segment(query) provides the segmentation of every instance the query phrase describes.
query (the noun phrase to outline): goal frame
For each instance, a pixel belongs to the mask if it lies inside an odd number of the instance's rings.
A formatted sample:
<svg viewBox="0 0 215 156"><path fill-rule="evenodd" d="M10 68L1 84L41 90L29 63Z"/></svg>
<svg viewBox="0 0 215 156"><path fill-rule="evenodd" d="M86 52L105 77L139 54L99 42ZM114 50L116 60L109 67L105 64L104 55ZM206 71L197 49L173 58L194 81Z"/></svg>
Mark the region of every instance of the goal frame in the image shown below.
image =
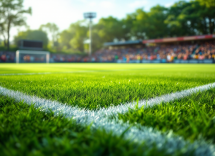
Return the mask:
<svg viewBox="0 0 215 156"><path fill-rule="evenodd" d="M25 50L17 50L16 53L16 63L20 63L20 54L30 54L28 55L33 54L37 54L35 55L39 54L37 55L45 54L46 56L46 63L49 63L50 56L50 52L46 51L39 51Z"/></svg>

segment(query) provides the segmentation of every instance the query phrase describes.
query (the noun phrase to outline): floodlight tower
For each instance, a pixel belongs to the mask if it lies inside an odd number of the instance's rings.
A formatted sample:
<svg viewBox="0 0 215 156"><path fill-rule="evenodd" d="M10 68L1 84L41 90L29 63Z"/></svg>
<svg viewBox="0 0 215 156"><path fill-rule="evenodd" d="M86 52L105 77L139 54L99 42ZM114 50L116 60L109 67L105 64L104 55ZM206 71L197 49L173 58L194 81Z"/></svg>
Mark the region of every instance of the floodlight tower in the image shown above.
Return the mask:
<svg viewBox="0 0 215 156"><path fill-rule="evenodd" d="M89 46L89 54L91 57L92 49L92 19L96 17L96 13L90 12L86 13L84 13L84 17L85 19L89 19L90 20L89 25L89 34L90 32L89 37L90 41Z"/></svg>

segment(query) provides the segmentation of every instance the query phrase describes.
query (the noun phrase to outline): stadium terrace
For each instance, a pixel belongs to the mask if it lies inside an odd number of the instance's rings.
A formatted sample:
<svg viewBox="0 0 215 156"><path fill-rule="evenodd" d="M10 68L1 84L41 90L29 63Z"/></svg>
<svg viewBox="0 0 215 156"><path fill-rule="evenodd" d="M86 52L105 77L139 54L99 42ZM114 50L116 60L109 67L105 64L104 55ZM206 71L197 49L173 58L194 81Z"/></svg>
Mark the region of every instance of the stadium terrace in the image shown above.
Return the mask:
<svg viewBox="0 0 215 156"><path fill-rule="evenodd" d="M97 51L90 56L85 56L64 54L52 54L51 52L49 63L66 62L97 62L135 63L215 63L215 35L203 35L201 36L194 36L171 38L157 39L153 40L135 41L129 41L117 42L105 43L103 49ZM0 51L0 62L15 62L16 59L15 52L6 52ZM34 62L44 62L45 58L43 57L31 56L28 54L22 56L21 60L24 64L24 62L30 62L34 59Z"/></svg>

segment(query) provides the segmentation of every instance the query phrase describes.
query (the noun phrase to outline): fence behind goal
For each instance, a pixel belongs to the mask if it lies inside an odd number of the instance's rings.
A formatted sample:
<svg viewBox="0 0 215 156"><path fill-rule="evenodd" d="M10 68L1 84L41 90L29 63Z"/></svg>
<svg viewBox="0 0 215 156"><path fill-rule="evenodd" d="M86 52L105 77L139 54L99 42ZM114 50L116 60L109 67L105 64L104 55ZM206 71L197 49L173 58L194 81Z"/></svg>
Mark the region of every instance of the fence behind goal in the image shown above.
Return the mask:
<svg viewBox="0 0 215 156"><path fill-rule="evenodd" d="M16 51L16 63L49 63L50 53L47 51L39 51L23 50L20 50Z"/></svg>

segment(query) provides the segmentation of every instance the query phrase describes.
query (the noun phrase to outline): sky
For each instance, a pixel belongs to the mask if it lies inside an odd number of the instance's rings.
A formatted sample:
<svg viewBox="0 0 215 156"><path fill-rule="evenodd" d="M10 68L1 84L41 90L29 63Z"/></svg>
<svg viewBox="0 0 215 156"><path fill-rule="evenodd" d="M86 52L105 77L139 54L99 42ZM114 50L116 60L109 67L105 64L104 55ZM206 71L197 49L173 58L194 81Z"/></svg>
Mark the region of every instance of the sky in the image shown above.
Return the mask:
<svg viewBox="0 0 215 156"><path fill-rule="evenodd" d="M71 23L73 23L79 20L83 20L83 12L97 12L97 17L93 20L97 23L100 18L105 17L112 16L120 19L126 17L126 14L132 13L138 8L144 8L144 10L149 11L152 6L159 4L168 7L180 0L24 0L24 8L32 7L32 15L27 15L27 25L32 29L39 29L40 25L45 24L49 22L54 23L60 28L60 31L67 29ZM27 28L13 28L12 32L13 37L17 32L18 30L22 30Z"/></svg>

